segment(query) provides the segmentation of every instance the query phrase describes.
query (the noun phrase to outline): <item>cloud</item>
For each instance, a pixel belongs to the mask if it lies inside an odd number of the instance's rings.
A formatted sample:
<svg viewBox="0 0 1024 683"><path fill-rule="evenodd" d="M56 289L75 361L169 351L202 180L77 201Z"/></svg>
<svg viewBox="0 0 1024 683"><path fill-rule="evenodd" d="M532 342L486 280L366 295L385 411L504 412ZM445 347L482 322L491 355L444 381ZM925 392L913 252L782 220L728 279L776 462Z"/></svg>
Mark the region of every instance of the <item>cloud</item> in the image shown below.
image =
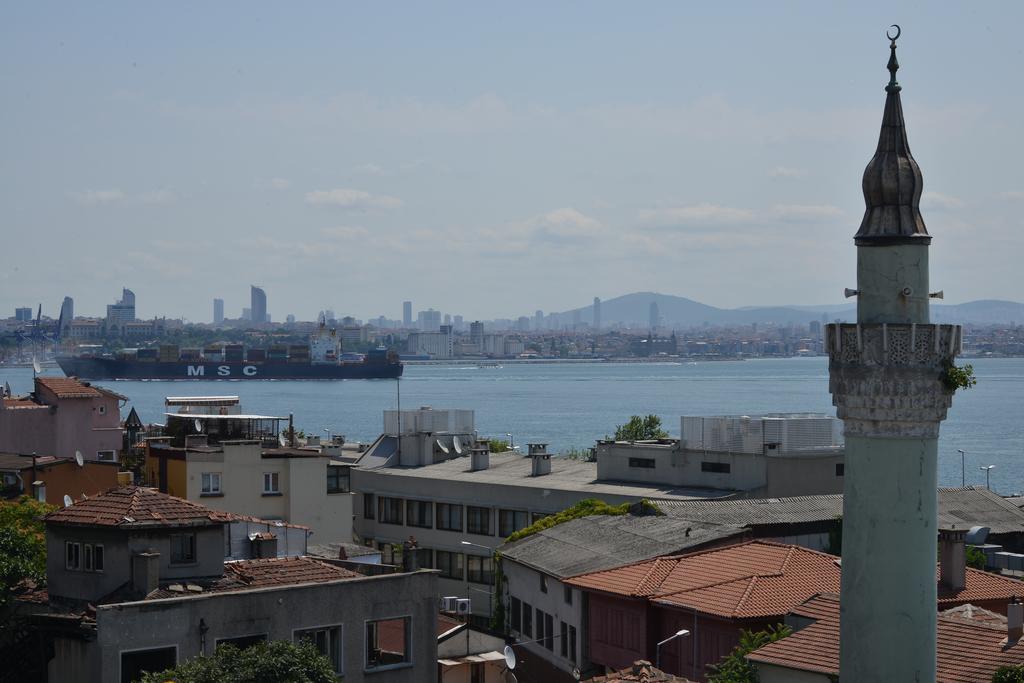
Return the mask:
<svg viewBox="0 0 1024 683"><path fill-rule="evenodd" d="M817 221L835 218L842 215L841 209L832 205L775 205L771 211L772 217L785 222Z"/></svg>
<svg viewBox="0 0 1024 683"><path fill-rule="evenodd" d="M324 228L320 231L324 236L341 240L352 240L363 239L369 236L369 231L361 226L341 226L335 227Z"/></svg>
<svg viewBox="0 0 1024 683"><path fill-rule="evenodd" d="M374 195L365 191L347 188L340 188L331 190L319 190L306 193L305 200L308 204L319 205L331 205L355 210L378 209L393 209L403 206L403 201L397 198L385 195Z"/></svg>
<svg viewBox="0 0 1024 683"><path fill-rule="evenodd" d="M254 182L254 187L257 189L267 189L281 191L288 189L291 185L291 183L288 179L277 177L273 178L267 179L260 179Z"/></svg>
<svg viewBox="0 0 1024 683"><path fill-rule="evenodd" d="M806 173L803 169L781 166L777 166L768 170L768 176L773 179L794 179L803 177Z"/></svg>
<svg viewBox="0 0 1024 683"><path fill-rule="evenodd" d="M1004 199L1019 201L1020 200L1024 200L1024 191L1007 191L1000 194L1000 197Z"/></svg>
<svg viewBox="0 0 1024 683"><path fill-rule="evenodd" d="M111 205L127 206L134 205L152 205L167 204L176 200L176 194L166 189L144 191L137 194L128 194L119 189L111 189L109 190L88 190L80 192L72 192L71 196L77 203L88 206Z"/></svg>
<svg viewBox="0 0 1024 683"><path fill-rule="evenodd" d="M375 164L363 164L354 168L357 173L359 173L376 176L383 176L387 174L383 167Z"/></svg>
<svg viewBox="0 0 1024 683"><path fill-rule="evenodd" d="M655 227L679 227L709 225L732 225L750 222L754 217L754 212L746 209L707 203L686 206L652 209L647 209L639 211L639 218L642 223Z"/></svg>
<svg viewBox="0 0 1024 683"><path fill-rule="evenodd" d="M109 190L88 190L80 192L72 192L71 195L78 203L91 206L96 205L121 203L125 198L125 194L120 189L113 189Z"/></svg>
<svg viewBox="0 0 1024 683"><path fill-rule="evenodd" d="M921 202L923 208L939 210L952 210L961 208L965 205L962 200L956 197L935 192L923 192Z"/></svg>
<svg viewBox="0 0 1024 683"><path fill-rule="evenodd" d="M535 238L555 241L582 240L593 237L604 231L604 226L598 221L570 207L566 207L554 210L533 219L529 222L535 230Z"/></svg>

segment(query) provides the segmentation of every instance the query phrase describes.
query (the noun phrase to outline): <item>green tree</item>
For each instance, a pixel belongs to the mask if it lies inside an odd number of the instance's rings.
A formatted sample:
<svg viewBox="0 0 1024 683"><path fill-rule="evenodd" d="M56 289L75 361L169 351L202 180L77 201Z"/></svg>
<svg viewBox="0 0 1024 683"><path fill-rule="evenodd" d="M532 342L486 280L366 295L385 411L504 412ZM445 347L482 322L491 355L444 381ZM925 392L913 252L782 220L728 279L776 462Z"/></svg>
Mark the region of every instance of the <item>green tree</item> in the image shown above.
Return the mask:
<svg viewBox="0 0 1024 683"><path fill-rule="evenodd" d="M40 582L45 581L46 571L46 559L45 528L41 518L55 508L26 496L14 501L0 501L0 609L4 608L9 600L13 589L21 580L30 579Z"/></svg>
<svg viewBox="0 0 1024 683"><path fill-rule="evenodd" d="M996 670L991 679L992 683L1024 683L1024 664L1002 666Z"/></svg>
<svg viewBox="0 0 1024 683"><path fill-rule="evenodd" d="M504 452L509 450L509 443L507 440L495 439L489 439L488 442L490 452L497 453Z"/></svg>
<svg viewBox="0 0 1024 683"><path fill-rule="evenodd" d="M786 637L792 632L791 628L782 624L778 624L763 631L754 632L745 630L741 631L740 642L729 655L725 656L719 663L710 667L711 673L708 678L709 683L758 683L758 676L754 667L745 657L755 650Z"/></svg>
<svg viewBox="0 0 1024 683"><path fill-rule="evenodd" d="M669 434L661 428L661 418L656 415L651 414L644 417L637 415L631 416L626 424L616 426L615 441L630 441L653 440L667 438Z"/></svg>
<svg viewBox="0 0 1024 683"><path fill-rule="evenodd" d="M243 650L230 645L219 646L211 656L190 659L174 668L162 672L145 674L140 683L238 683L335 683L337 678L329 659L321 654L312 644L306 641L295 644L285 641L274 641L267 643L259 643Z"/></svg>
<svg viewBox="0 0 1024 683"><path fill-rule="evenodd" d="M987 559L985 553L974 546L969 545L966 548L966 564L968 567L980 570L985 570L987 565Z"/></svg>

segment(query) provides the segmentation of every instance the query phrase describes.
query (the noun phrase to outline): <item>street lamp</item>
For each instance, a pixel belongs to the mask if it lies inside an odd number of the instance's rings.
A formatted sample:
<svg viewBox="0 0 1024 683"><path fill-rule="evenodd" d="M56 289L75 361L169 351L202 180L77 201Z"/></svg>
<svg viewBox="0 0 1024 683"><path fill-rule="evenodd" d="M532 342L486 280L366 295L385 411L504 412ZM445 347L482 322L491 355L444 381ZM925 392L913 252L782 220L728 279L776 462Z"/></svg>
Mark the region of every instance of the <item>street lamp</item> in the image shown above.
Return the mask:
<svg viewBox="0 0 1024 683"><path fill-rule="evenodd" d="M327 443L331 443L331 432L330 428L323 428L323 430L327 435Z"/></svg>
<svg viewBox="0 0 1024 683"><path fill-rule="evenodd" d="M513 451L515 447L513 434L511 433L506 433L507 438L508 436L509 442L509 448Z"/></svg>
<svg viewBox="0 0 1024 683"><path fill-rule="evenodd" d="M961 455L962 459L962 487L966 487L965 478L965 451L962 449L958 449L958 451Z"/></svg>
<svg viewBox="0 0 1024 683"><path fill-rule="evenodd" d="M661 669L660 660L660 648L665 644L678 637L689 635L690 631L686 629L681 629L671 636L657 643L656 648L656 668Z"/></svg>
<svg viewBox="0 0 1024 683"><path fill-rule="evenodd" d="M990 471L995 467L994 463L993 465L980 466L982 467L978 468L986 473L986 488L990 490Z"/></svg>
<svg viewBox="0 0 1024 683"><path fill-rule="evenodd" d="M478 592L489 594L488 611L488 617L492 617L494 608L493 604L494 600L493 569L491 579L487 584L489 588L487 591L470 587L469 590L474 590ZM460 542L462 545L476 547L484 550L488 552L489 556L493 557L494 550L487 546L463 540Z"/></svg>

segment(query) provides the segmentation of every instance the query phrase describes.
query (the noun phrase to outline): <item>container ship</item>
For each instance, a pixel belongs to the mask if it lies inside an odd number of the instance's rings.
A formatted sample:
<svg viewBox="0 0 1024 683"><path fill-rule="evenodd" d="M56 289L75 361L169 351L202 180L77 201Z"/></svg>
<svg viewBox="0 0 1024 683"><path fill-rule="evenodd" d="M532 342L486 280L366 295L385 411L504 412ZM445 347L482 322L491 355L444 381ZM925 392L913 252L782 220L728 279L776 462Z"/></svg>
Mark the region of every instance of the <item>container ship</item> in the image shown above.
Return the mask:
<svg viewBox="0 0 1024 683"><path fill-rule="evenodd" d="M86 353L72 356L57 356L57 362L66 375L93 380L145 379L162 380L325 380L360 379L393 379L402 376L403 366L396 353L380 348L350 360L342 357L340 341L333 330L325 330L322 325L320 330L312 335L308 344L276 344L264 349L246 349L241 344L230 344L202 349L180 349L175 345L162 345L158 347L123 351L115 355Z"/></svg>

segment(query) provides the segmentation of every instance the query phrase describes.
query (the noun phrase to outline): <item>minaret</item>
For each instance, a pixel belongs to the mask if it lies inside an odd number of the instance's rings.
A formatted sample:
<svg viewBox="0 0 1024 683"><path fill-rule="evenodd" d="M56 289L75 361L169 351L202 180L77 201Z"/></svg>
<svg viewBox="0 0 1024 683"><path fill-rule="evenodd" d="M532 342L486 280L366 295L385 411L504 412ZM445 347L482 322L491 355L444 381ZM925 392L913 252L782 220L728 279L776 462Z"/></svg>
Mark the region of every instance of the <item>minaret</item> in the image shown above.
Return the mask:
<svg viewBox="0 0 1024 683"><path fill-rule="evenodd" d="M896 42L900 30L890 38L889 81L878 146L862 177L866 211L855 241L857 252L857 289L847 295L858 295L857 324L828 324L826 342L830 356L830 390L846 436L841 603L841 678L860 683L891 681L935 681L936 664L937 437L953 395L942 380L962 344L960 326L929 324L928 248L931 241L918 207L923 187L921 170L909 151L897 79Z"/></svg>

